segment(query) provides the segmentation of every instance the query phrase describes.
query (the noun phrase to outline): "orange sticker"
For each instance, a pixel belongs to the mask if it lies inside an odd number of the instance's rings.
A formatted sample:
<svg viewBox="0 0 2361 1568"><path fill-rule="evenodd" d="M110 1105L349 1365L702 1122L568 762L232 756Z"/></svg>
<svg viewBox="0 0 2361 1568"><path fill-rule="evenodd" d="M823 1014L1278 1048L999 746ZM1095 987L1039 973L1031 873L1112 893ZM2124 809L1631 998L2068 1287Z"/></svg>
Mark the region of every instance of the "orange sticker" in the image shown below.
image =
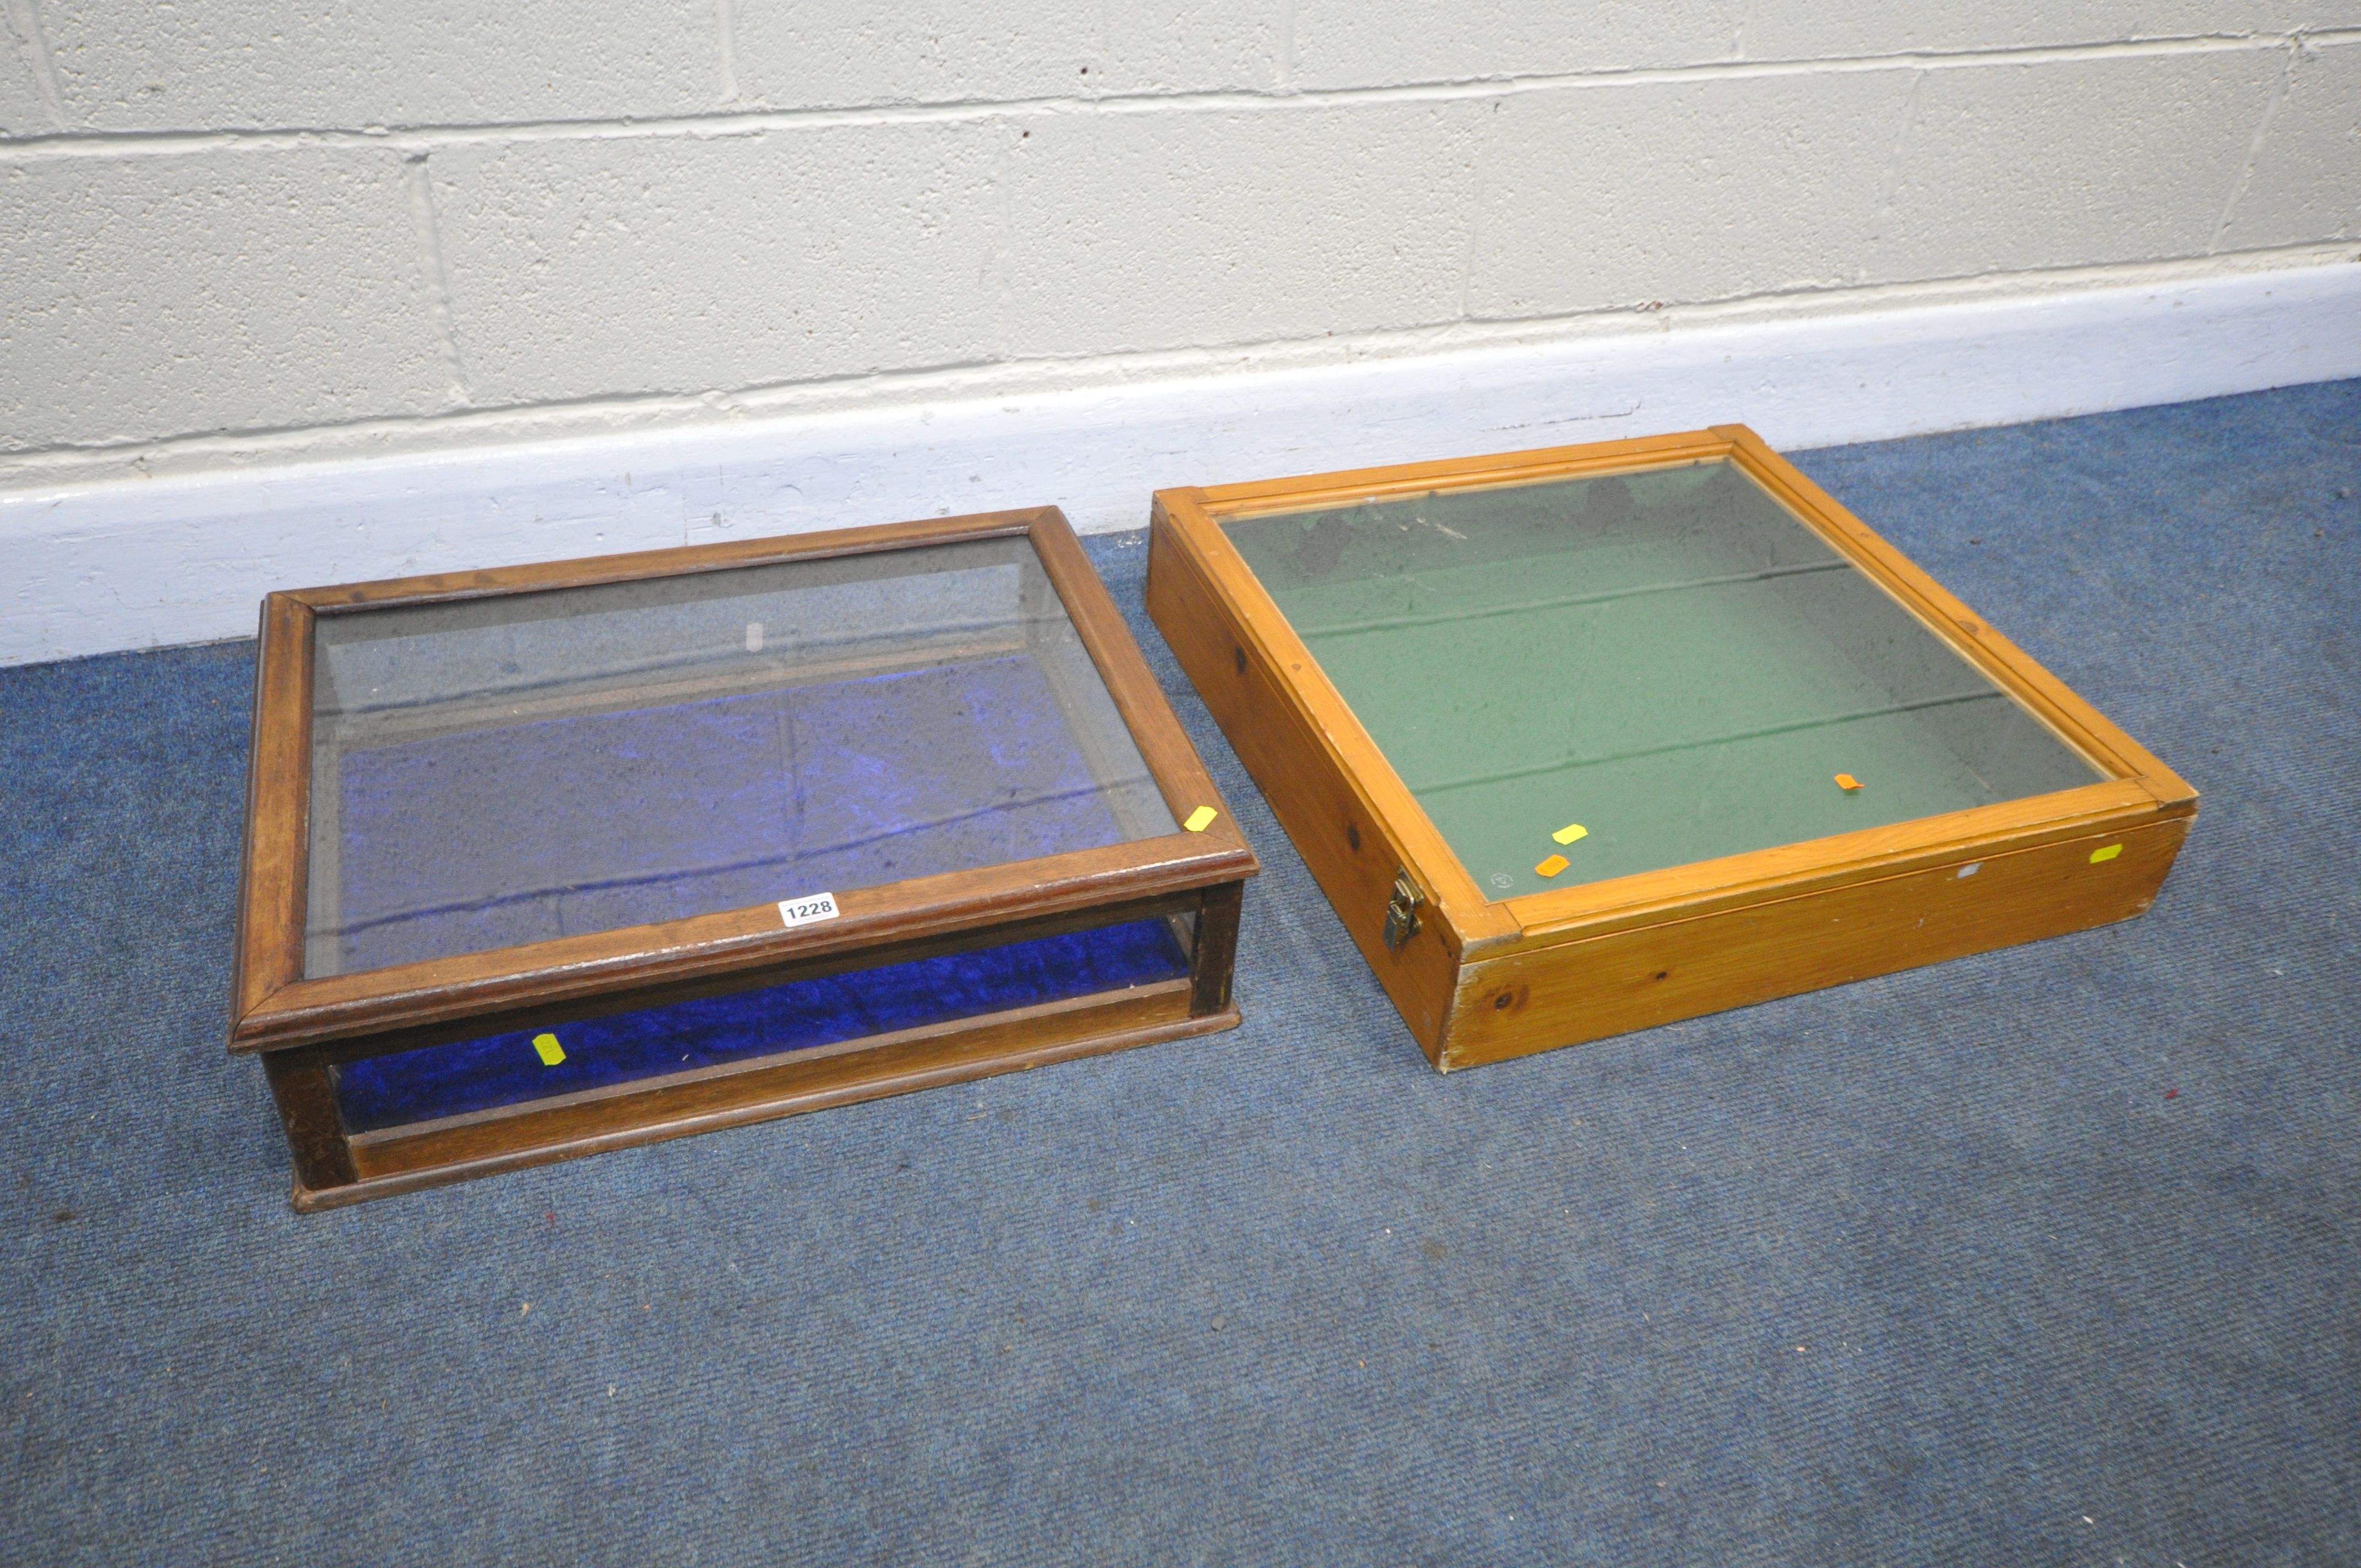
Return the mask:
<svg viewBox="0 0 2361 1568"><path fill-rule="evenodd" d="M1839 773L1834 776L1834 781L1846 792L1857 792L1862 787L1858 780L1849 773Z"/></svg>
<svg viewBox="0 0 2361 1568"><path fill-rule="evenodd" d="M1536 873L1545 878L1554 877L1566 869L1570 863L1564 855L1553 854L1533 867Z"/></svg>

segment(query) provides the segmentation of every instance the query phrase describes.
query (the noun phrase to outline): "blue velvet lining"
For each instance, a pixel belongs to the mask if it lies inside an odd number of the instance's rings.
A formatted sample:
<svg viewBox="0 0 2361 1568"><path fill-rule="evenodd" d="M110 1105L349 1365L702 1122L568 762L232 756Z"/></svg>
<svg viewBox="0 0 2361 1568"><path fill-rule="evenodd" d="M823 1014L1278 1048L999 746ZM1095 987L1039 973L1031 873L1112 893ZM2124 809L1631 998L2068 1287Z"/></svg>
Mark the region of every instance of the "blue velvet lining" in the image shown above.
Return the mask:
<svg viewBox="0 0 2361 1568"><path fill-rule="evenodd" d="M361 1132L501 1106L564 1093L1177 978L1188 972L1188 961L1166 921L1150 919L974 951L928 959L573 1023L565 1022L355 1062L337 1069L337 1095L347 1130ZM544 1067L532 1042L544 1031L556 1035L566 1055L563 1063Z"/></svg>
<svg viewBox="0 0 2361 1568"><path fill-rule="evenodd" d="M338 973L428 959L1111 845L1124 837L1038 663L1022 654L620 712L579 715L369 747L346 754L340 776L335 907L315 916L338 935Z"/></svg>

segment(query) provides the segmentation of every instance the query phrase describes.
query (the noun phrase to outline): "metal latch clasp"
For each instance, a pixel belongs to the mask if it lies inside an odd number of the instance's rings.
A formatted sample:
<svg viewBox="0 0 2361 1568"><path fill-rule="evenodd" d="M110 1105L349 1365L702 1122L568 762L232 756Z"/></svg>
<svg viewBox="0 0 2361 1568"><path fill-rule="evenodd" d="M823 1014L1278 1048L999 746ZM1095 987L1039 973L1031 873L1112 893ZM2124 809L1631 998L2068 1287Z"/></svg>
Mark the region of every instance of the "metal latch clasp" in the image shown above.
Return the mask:
<svg viewBox="0 0 2361 1568"><path fill-rule="evenodd" d="M1423 900L1406 868L1398 871L1386 913L1382 934L1384 944L1389 950L1399 950L1421 927L1421 920L1417 912Z"/></svg>

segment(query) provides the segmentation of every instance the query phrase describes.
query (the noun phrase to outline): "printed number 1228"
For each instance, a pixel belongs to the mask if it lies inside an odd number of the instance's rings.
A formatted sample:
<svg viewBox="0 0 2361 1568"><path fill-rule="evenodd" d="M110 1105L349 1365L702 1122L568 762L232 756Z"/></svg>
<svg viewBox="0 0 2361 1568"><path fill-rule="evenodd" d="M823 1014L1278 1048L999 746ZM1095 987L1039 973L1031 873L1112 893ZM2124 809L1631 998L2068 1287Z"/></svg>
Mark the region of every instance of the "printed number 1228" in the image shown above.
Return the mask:
<svg viewBox="0 0 2361 1568"><path fill-rule="evenodd" d="M790 928L804 924L837 918L840 913L833 893L829 892L793 900L781 901L778 905L784 926Z"/></svg>

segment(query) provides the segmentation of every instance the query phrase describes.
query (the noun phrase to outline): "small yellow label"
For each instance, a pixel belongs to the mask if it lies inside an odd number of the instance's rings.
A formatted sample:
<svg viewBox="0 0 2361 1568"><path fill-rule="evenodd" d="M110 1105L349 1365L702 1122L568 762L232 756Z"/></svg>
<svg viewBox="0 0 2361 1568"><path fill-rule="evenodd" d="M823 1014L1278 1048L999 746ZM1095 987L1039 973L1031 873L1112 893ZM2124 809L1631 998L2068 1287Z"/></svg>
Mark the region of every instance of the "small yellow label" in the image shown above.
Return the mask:
<svg viewBox="0 0 2361 1568"><path fill-rule="evenodd" d="M2123 846L2120 842L2092 850L2089 857L2090 863L2096 864L2111 861L2122 853Z"/></svg>
<svg viewBox="0 0 2361 1568"><path fill-rule="evenodd" d="M1858 780L1849 773L1839 773L1834 776L1834 781L1839 787L1848 792L1859 791L1862 787Z"/></svg>
<svg viewBox="0 0 2361 1568"><path fill-rule="evenodd" d="M1554 832L1552 836L1554 841L1562 845L1569 845L1587 836L1589 830L1584 826L1576 822Z"/></svg>
<svg viewBox="0 0 2361 1568"><path fill-rule="evenodd" d="M1566 858L1561 855L1553 854L1533 867L1536 873L1545 878L1554 877L1566 869L1570 863Z"/></svg>
<svg viewBox="0 0 2361 1568"><path fill-rule="evenodd" d="M1192 832L1202 832L1221 815L1215 808L1206 806L1201 806L1191 812L1183 824L1186 830Z"/></svg>
<svg viewBox="0 0 2361 1568"><path fill-rule="evenodd" d="M535 1036L532 1043L543 1064L548 1068L562 1064L566 1058L566 1054L557 1037L552 1033L544 1033Z"/></svg>

